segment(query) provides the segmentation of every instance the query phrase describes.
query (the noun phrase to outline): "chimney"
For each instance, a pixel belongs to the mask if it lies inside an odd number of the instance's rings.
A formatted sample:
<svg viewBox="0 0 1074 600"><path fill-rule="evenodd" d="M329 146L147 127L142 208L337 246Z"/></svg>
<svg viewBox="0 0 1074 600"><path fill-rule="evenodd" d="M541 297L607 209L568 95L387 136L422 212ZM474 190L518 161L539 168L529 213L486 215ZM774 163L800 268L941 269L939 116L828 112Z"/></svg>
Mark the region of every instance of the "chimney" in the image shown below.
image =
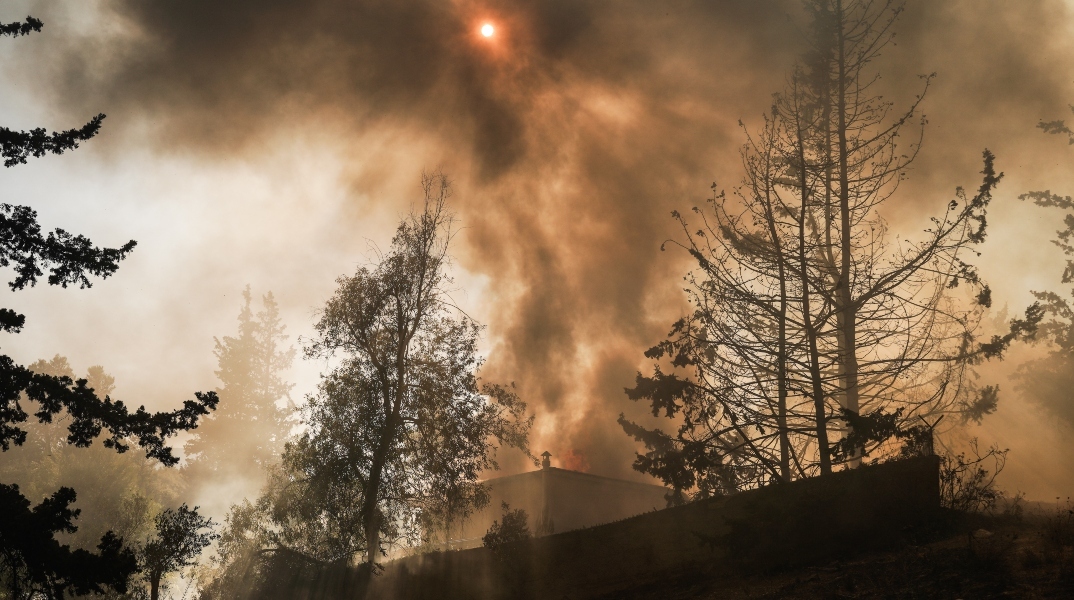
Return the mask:
<svg viewBox="0 0 1074 600"><path fill-rule="evenodd" d="M549 469L551 467L550 460L551 455L547 450L540 455L543 457L541 464L542 469L545 470Z"/></svg>

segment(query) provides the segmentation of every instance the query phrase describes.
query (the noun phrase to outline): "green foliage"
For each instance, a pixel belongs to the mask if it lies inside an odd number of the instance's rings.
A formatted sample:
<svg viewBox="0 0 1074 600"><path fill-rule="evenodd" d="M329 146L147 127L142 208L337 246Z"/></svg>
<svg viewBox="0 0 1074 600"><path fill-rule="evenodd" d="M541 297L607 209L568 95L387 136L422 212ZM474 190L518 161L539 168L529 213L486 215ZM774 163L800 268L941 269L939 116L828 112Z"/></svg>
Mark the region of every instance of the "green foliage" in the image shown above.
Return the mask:
<svg viewBox="0 0 1074 600"><path fill-rule="evenodd" d="M511 545L533 538L528 526L528 514L522 509L511 510L507 502L502 502L502 520L494 521L482 539L483 546L497 553L501 553Z"/></svg>
<svg viewBox="0 0 1074 600"><path fill-rule="evenodd" d="M263 556L282 546L271 521L269 499L274 496L266 491L255 504L245 500L232 507L224 522L215 552L207 569L202 571L200 588L202 600L237 598L250 589L252 582L262 579L261 568L266 565L262 560Z"/></svg>
<svg viewBox="0 0 1074 600"><path fill-rule="evenodd" d="M334 359L334 367L323 375L316 394L309 396L303 410L303 433L285 446L281 466L273 470L260 499L233 507L220 541L220 554L206 594L224 598L248 577L258 578L270 556L278 564L348 564L362 554L371 567L389 544L420 544L432 532L464 517L488 501L488 492L478 481L484 471L497 468L495 449L503 444L525 450L532 420L513 388L480 382L477 373L483 361L476 351L481 327L455 309L444 296L450 218L444 206L449 190L445 177L424 177L425 205L399 226L389 251L377 263L338 280L338 288L322 312L307 355Z"/></svg>

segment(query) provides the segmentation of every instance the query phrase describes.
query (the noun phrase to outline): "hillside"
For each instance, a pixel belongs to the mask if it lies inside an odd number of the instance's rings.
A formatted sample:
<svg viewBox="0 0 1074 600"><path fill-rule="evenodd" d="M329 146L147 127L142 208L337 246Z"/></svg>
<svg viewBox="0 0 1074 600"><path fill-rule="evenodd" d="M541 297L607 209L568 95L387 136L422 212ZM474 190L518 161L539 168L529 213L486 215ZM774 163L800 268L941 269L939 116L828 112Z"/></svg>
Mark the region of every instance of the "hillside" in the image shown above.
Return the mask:
<svg viewBox="0 0 1074 600"><path fill-rule="evenodd" d="M602 597L628 600L743 599L892 599L1017 598L1021 599L1074 598L1074 529L1069 511L1053 507L1028 512L1023 516L971 517L948 513L948 529L935 532L935 539L886 551L870 552L817 565L750 576L708 580L686 576L666 582L621 589Z"/></svg>

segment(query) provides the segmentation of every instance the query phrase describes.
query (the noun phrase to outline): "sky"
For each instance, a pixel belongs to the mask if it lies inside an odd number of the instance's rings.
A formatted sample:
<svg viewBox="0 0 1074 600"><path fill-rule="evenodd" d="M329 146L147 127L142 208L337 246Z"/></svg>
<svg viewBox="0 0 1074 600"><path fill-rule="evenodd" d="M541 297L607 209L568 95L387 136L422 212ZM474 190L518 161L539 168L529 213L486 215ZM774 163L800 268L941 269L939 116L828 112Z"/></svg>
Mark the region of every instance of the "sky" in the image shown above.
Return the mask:
<svg viewBox="0 0 1074 600"><path fill-rule="evenodd" d="M130 0L4 1L0 19L11 22L31 14L45 21L44 32L0 44L0 115L8 128L73 128L100 112L108 114L101 134L74 153L40 159L0 173L6 201L34 206L46 227L65 227L112 247L134 238L139 246L115 276L83 291L41 287L2 299L29 319L22 335L4 339L4 350L25 364L60 352L78 369L101 363L116 379L116 398L162 410L214 385L213 336L234 335L243 286L275 294L294 344L310 336L317 310L335 289L335 279L372 260L419 194L421 172L440 169L452 179L459 232L452 246L455 302L484 324L485 380L514 383L537 416L531 448L551 451L559 465L609 476L642 479L629 468L636 447L615 422L617 415L646 416L622 391L647 364L643 355L688 308L681 288L688 257L659 247L677 234L670 213L703 203L713 182L731 189L741 178L742 127L756 127L801 50L803 21L796 0L544 0L540 2L447 0L260 0L161 2ZM1074 99L1074 6L1063 0L909 0L892 45L878 65L886 95L902 107L922 89L920 75L937 73L923 105L930 124L909 181L882 212L896 230L912 236L945 207L956 186L977 187L983 149L993 150L1005 177L990 214L990 236L979 262L997 303L1017 313L1031 301L1030 289L1058 289L1063 259L1049 241L1061 217L1017 200L1029 189L1072 190L1074 149L1034 128L1041 119L1065 118ZM1014 392L1005 375L1041 348L1020 348L981 375L1005 390L1000 411L961 434L1012 448L1002 485L1044 500L1074 491L1074 457L1069 427ZM325 364L300 360L290 374L297 400L313 391ZM502 457L506 472L530 468L514 454ZM497 28L491 39L478 34L486 21Z"/></svg>

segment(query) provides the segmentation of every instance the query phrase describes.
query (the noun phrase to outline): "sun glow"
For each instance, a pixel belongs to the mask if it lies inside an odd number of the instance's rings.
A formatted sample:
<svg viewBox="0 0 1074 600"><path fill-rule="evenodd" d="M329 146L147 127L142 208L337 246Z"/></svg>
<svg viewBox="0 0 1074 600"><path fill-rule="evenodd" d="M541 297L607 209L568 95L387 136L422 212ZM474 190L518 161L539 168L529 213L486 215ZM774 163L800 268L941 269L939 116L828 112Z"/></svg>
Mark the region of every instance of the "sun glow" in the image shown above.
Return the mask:
<svg viewBox="0 0 1074 600"><path fill-rule="evenodd" d="M495 32L493 25L489 23L485 23L480 27L480 32L483 37L489 38L493 36Z"/></svg>

